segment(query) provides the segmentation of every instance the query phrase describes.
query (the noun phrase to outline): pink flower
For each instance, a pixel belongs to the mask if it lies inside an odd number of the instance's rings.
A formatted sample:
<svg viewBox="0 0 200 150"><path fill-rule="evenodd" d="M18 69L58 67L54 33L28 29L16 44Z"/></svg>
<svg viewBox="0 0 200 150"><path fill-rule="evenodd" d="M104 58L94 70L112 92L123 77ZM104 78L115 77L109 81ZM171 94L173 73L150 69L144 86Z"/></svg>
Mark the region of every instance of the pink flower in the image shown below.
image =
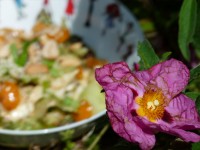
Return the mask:
<svg viewBox="0 0 200 150"><path fill-rule="evenodd" d="M131 142L138 143L141 149L151 149L155 144L155 134L158 132L164 132L178 137L187 142L196 142L200 141L200 136L188 130L200 129L200 125L199 116L195 106L195 102L180 92L187 86L189 78L189 71L183 63L174 59L172 59L167 61L160 63L145 71L141 71L131 72L128 66L125 62L119 62L105 65L101 68L96 69L96 79L105 91L106 97L106 103L107 113L114 131L127 140Z"/></svg>

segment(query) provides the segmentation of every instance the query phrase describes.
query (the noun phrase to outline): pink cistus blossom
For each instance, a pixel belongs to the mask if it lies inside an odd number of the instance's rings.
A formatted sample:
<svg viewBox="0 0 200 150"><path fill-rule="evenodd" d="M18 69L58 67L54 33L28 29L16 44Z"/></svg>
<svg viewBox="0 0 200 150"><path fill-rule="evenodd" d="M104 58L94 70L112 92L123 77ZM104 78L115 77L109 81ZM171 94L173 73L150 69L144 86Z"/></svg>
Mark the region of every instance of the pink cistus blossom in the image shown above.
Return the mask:
<svg viewBox="0 0 200 150"><path fill-rule="evenodd" d="M155 134L159 132L162 132L176 136L187 142L196 142L200 141L200 136L190 131L191 130L199 129L200 127L199 115L195 106L195 102L180 92L185 88L188 83L189 77L189 69L181 62L175 59L171 59L158 64L147 70L143 71L138 71L132 72L125 62L119 62L108 64L96 69L95 73L96 79L103 88L106 96L106 107L108 116L113 129L116 133L128 141L138 143L141 149L152 149L156 143Z"/></svg>

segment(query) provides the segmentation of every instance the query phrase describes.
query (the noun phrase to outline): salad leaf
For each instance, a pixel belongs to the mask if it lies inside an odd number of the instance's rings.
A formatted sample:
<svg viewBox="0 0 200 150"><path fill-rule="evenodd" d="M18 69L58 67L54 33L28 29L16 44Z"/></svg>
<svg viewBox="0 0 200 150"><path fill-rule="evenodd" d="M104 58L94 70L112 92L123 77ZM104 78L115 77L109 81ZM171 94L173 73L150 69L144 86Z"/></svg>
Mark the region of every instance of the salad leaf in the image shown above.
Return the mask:
<svg viewBox="0 0 200 150"><path fill-rule="evenodd" d="M59 68L53 67L50 69L50 73L52 77L58 77L63 73L62 70L57 69Z"/></svg>
<svg viewBox="0 0 200 150"><path fill-rule="evenodd" d="M53 77L59 77L62 73L63 75L63 70L59 68L59 65L55 63L55 61L54 60L50 60L44 59L42 63L48 66L48 67L50 71L50 75Z"/></svg>
<svg viewBox="0 0 200 150"><path fill-rule="evenodd" d="M19 54L19 49L17 47L15 43L11 44L10 46L10 50L15 63L19 66L23 67L26 63L28 59L28 48L32 42L34 42L37 40L33 39L35 40L28 41L24 41L22 48L21 54L20 52Z"/></svg>
<svg viewBox="0 0 200 150"><path fill-rule="evenodd" d="M79 102L75 100L70 97L66 96L67 97L63 100L63 104L67 107L68 107L72 108L77 109L78 105L79 107Z"/></svg>
<svg viewBox="0 0 200 150"><path fill-rule="evenodd" d="M43 64L47 65L49 69L51 69L55 61L53 60L44 59L42 62Z"/></svg>
<svg viewBox="0 0 200 150"><path fill-rule="evenodd" d="M13 58L16 64L17 64L18 60L18 48L16 47L16 43L15 45L14 43L10 45L10 50Z"/></svg>

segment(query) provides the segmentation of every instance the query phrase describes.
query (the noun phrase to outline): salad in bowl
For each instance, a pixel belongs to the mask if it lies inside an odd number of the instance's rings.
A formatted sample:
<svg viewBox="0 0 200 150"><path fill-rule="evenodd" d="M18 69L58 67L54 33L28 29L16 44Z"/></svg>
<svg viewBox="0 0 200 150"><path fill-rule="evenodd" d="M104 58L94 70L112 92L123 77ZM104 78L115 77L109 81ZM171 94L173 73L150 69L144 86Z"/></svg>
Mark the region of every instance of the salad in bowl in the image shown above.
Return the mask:
<svg viewBox="0 0 200 150"><path fill-rule="evenodd" d="M31 145L38 145L43 146L56 141L60 141L62 134L73 129L72 139L82 136L94 128L102 125L106 118L105 97L100 86L95 79L94 73L95 69L109 62L124 60L131 66L140 60L137 54L137 42L143 40L143 35L136 19L119 1L111 0L87 0L83 1L79 0L36 0L32 1L28 0L0 0L0 105L0 145L11 147L28 147Z"/></svg>
<svg viewBox="0 0 200 150"><path fill-rule="evenodd" d="M80 38L71 36L68 29L66 27L55 25L49 23L37 22L33 27L31 34L27 35L24 30L16 30L5 28L0 29L0 35L1 39L0 44L0 103L1 110L0 115L0 127L5 129L32 130L49 128L71 123L88 118L104 109L104 97L103 93L100 93L101 89L96 82L94 76L94 69L106 63L106 61L104 60L97 59L89 48L82 42Z"/></svg>

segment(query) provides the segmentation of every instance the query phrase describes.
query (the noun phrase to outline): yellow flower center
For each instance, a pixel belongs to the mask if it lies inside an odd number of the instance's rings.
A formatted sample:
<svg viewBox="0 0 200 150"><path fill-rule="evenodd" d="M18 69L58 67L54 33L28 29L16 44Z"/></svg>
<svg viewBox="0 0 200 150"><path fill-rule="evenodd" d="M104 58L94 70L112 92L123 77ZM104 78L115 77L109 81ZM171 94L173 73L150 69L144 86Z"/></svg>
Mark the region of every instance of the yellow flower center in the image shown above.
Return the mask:
<svg viewBox="0 0 200 150"><path fill-rule="evenodd" d="M146 90L143 96L144 97L138 97L136 98L136 102L139 106L139 107L136 111L139 116L146 117L149 121L154 122L157 120L162 118L164 114L164 103L165 98L163 94L161 89L157 88L150 88Z"/></svg>

